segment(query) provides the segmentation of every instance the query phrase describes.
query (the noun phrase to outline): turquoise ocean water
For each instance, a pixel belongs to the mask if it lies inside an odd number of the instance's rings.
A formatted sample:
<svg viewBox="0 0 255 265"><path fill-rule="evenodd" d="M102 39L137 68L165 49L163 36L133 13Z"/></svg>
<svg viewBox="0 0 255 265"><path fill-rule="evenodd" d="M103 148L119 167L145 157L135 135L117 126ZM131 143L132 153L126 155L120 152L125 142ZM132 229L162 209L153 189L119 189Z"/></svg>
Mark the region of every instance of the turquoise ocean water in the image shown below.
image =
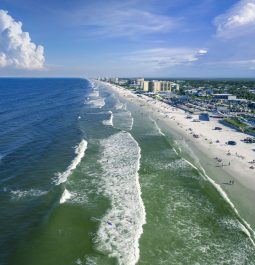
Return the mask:
<svg viewBox="0 0 255 265"><path fill-rule="evenodd" d="M70 265L77 264L92 265L177 264L197 265L216 264L255 264L255 257L252 231L246 225L201 171L186 160L186 156L180 153L174 135L161 131L155 119L143 111L139 106L121 99L110 91L103 85L80 79L0 79L0 206L1 210L0 225L0 264L37 265Z"/></svg>

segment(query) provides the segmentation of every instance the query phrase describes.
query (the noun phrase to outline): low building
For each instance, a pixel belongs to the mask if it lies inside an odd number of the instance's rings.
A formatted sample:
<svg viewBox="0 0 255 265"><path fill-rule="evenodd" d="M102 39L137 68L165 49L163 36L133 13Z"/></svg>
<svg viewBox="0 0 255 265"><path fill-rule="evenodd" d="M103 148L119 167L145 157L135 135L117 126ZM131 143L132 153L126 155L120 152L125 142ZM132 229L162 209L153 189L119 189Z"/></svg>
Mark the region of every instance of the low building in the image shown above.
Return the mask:
<svg viewBox="0 0 255 265"><path fill-rule="evenodd" d="M202 121L210 121L209 114L207 113L200 113L199 116L199 120Z"/></svg>
<svg viewBox="0 0 255 265"><path fill-rule="evenodd" d="M127 85L128 84L128 80L124 79L120 79L122 80L118 80L118 84L121 85Z"/></svg>
<svg viewBox="0 0 255 265"><path fill-rule="evenodd" d="M177 83L171 82L171 92L174 88L174 90L179 91L180 89L180 85Z"/></svg>
<svg viewBox="0 0 255 265"><path fill-rule="evenodd" d="M191 88L193 89L187 89L185 90L185 94L196 95L198 92L199 91L195 88Z"/></svg>
<svg viewBox="0 0 255 265"><path fill-rule="evenodd" d="M248 104L249 101L246 99L240 99L234 98L236 99L230 99L229 101L233 104Z"/></svg>
<svg viewBox="0 0 255 265"><path fill-rule="evenodd" d="M218 100L235 100L236 98L236 96L231 94L213 94L213 99Z"/></svg>

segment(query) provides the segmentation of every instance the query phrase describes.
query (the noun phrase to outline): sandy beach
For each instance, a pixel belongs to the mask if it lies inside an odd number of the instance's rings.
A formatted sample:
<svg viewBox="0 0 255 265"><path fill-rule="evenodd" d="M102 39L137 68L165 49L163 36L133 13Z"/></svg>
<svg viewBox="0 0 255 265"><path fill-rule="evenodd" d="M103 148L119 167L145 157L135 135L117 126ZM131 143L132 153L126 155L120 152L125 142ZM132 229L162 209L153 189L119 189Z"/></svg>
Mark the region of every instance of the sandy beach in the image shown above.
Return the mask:
<svg viewBox="0 0 255 265"><path fill-rule="evenodd" d="M137 104L157 122L162 132L169 131L169 133L175 134L178 142L183 148L190 151L190 156L197 160L207 175L224 190L237 210L240 215L255 229L255 211L253 205L255 198L255 169L253 169L255 156L255 143L251 144L244 143L242 140L249 136L228 127L220 123L218 119L212 118L208 121L193 122L193 119L198 119L198 115L192 115L192 119L187 119L187 114L182 110L143 95L138 96L127 90L115 85L105 84L122 98ZM230 140L234 141L238 144L232 146L225 143ZM221 130L215 130L215 127L221 127Z"/></svg>

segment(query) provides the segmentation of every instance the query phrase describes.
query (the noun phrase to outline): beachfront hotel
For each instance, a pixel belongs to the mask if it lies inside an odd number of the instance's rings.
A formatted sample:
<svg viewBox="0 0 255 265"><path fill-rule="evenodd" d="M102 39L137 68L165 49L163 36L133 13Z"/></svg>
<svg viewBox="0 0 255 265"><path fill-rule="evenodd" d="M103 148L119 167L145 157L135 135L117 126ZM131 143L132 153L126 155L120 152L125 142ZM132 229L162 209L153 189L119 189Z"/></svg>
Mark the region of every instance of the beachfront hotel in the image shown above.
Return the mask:
<svg viewBox="0 0 255 265"><path fill-rule="evenodd" d="M143 84L143 90L146 92L154 92L167 91L171 91L173 83L170 81L163 81L153 80L151 81L144 81Z"/></svg>

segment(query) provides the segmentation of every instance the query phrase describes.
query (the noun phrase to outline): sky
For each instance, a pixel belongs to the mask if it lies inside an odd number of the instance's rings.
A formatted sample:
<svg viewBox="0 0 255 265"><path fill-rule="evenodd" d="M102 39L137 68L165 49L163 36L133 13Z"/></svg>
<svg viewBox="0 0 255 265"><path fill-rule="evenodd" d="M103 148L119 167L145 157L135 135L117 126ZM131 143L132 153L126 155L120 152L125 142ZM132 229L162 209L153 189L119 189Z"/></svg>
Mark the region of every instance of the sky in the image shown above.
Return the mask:
<svg viewBox="0 0 255 265"><path fill-rule="evenodd" d="M0 76L65 77L96 77L100 76L141 77L188 78L255 77L255 0L87 0L0 0Z"/></svg>

